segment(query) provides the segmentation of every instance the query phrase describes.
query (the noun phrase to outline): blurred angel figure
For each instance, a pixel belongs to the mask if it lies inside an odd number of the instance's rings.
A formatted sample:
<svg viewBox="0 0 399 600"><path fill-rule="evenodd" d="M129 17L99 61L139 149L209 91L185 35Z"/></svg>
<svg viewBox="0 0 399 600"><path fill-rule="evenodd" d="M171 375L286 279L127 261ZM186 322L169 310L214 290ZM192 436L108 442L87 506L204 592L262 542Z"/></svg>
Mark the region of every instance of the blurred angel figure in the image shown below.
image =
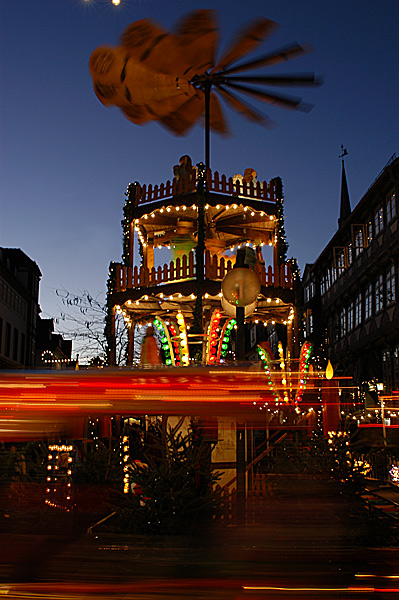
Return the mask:
<svg viewBox="0 0 399 600"><path fill-rule="evenodd" d="M157 342L154 336L154 328L148 325L145 336L143 340L141 350L140 365L144 367L149 366L156 366L162 364L160 352L158 347Z"/></svg>

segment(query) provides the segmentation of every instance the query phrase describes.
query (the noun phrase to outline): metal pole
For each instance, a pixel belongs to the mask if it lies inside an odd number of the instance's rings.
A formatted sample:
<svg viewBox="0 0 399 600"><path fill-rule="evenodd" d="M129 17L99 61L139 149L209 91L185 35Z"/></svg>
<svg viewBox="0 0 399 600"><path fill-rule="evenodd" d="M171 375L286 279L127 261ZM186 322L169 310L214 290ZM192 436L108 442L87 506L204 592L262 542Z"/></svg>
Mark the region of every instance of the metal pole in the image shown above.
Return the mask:
<svg viewBox="0 0 399 600"><path fill-rule="evenodd" d="M210 81L205 84L204 88L205 100L205 157L206 177L208 176L208 172L210 167L210 101L211 85Z"/></svg>
<svg viewBox="0 0 399 600"><path fill-rule="evenodd" d="M245 423L237 421L236 442L236 459L237 481L237 522L246 522L246 499L245 448ZM237 334L236 345L236 362L245 361L245 307L236 307Z"/></svg>
<svg viewBox="0 0 399 600"><path fill-rule="evenodd" d="M236 346L236 361L245 361L245 307L238 307L237 305L236 310L237 331Z"/></svg>

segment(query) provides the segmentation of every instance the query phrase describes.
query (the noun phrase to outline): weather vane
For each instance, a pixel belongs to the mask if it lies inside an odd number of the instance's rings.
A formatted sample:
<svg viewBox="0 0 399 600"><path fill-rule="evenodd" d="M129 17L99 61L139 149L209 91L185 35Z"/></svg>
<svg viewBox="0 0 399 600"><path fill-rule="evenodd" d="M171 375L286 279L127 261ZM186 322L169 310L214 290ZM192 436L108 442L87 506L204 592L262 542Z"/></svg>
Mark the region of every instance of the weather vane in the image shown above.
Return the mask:
<svg viewBox="0 0 399 600"><path fill-rule="evenodd" d="M221 134L227 134L228 128L219 100L223 99L228 106L249 120L269 126L272 121L241 98L243 94L272 105L289 109L309 111L313 105L304 104L300 98L261 89L254 86L316 86L322 81L312 73L298 74L253 76L245 73L252 70L276 65L305 54L312 50L309 46L295 43L247 62L236 63L263 43L277 27L277 23L265 18L259 18L245 26L219 60L215 59L218 42L218 29L214 10L197 10L184 17L177 25L173 32L168 32L152 21L146 19L131 23L122 34L119 47L100 46L91 54L89 66L96 95L102 104L118 106L129 120L138 125L157 120L177 135L184 135L201 117L205 116L205 164L209 169L209 138L211 129Z"/></svg>
<svg viewBox="0 0 399 600"><path fill-rule="evenodd" d="M348 155L348 151L344 147L342 143L341 145L341 152L342 152L340 156L339 154L339 158L343 158L344 156Z"/></svg>

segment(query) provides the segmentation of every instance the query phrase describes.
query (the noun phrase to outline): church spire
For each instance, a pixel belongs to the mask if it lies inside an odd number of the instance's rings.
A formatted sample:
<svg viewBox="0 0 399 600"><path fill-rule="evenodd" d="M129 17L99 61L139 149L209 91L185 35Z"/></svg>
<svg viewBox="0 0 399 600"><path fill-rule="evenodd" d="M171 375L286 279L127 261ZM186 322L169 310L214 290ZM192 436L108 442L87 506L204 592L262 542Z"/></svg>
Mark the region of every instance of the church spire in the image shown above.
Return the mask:
<svg viewBox="0 0 399 600"><path fill-rule="evenodd" d="M342 165L341 186L340 209L340 215L338 221L339 229L344 222L349 216L351 213L351 208L348 188L345 170L344 159L343 157L348 154L347 150L341 145L342 154L340 156L342 159Z"/></svg>

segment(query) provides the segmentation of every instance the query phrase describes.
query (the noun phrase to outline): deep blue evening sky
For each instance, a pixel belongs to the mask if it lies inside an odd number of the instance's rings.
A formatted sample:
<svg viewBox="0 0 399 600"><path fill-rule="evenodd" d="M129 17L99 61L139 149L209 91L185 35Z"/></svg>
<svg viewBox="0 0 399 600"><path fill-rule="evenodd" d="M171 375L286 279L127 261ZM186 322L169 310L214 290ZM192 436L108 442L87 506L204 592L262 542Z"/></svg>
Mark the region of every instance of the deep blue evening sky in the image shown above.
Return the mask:
<svg viewBox="0 0 399 600"><path fill-rule="evenodd" d="M275 69L269 68L266 73L314 71L326 80L321 88L292 91L316 106L308 115L256 104L279 125L273 131L259 127L226 110L233 134L229 139L212 137L211 167L230 176L252 166L261 180L281 176L284 186L288 256L296 256L302 269L306 262L313 262L338 227L341 162L338 157L341 143L348 149L346 169L352 208L357 203L394 152L399 153L398 80L399 50L398 36L399 8L398 0L249 0L245 3L228 0L209 0L205 4L160 0L122 0L118 8L108 0L2 0L0 8L1 46L1 188L0 246L19 247L37 262L42 272L40 300L44 316L58 316L55 288L65 288L74 293L87 288L93 296L105 290L109 261L120 261L122 232L120 225L126 187L130 181L158 184L172 177L172 168L181 154L190 154L194 163L203 160L203 130L198 124L186 138L175 138L156 123L140 127L127 122L117 108L104 108L94 96L87 61L93 49L102 44L116 45L120 32L132 21L150 17L170 29L180 16L196 8L216 8L219 12L222 46L241 25L256 16L265 16L278 22L281 27L256 54L268 52L294 41L311 43L315 52Z"/></svg>

